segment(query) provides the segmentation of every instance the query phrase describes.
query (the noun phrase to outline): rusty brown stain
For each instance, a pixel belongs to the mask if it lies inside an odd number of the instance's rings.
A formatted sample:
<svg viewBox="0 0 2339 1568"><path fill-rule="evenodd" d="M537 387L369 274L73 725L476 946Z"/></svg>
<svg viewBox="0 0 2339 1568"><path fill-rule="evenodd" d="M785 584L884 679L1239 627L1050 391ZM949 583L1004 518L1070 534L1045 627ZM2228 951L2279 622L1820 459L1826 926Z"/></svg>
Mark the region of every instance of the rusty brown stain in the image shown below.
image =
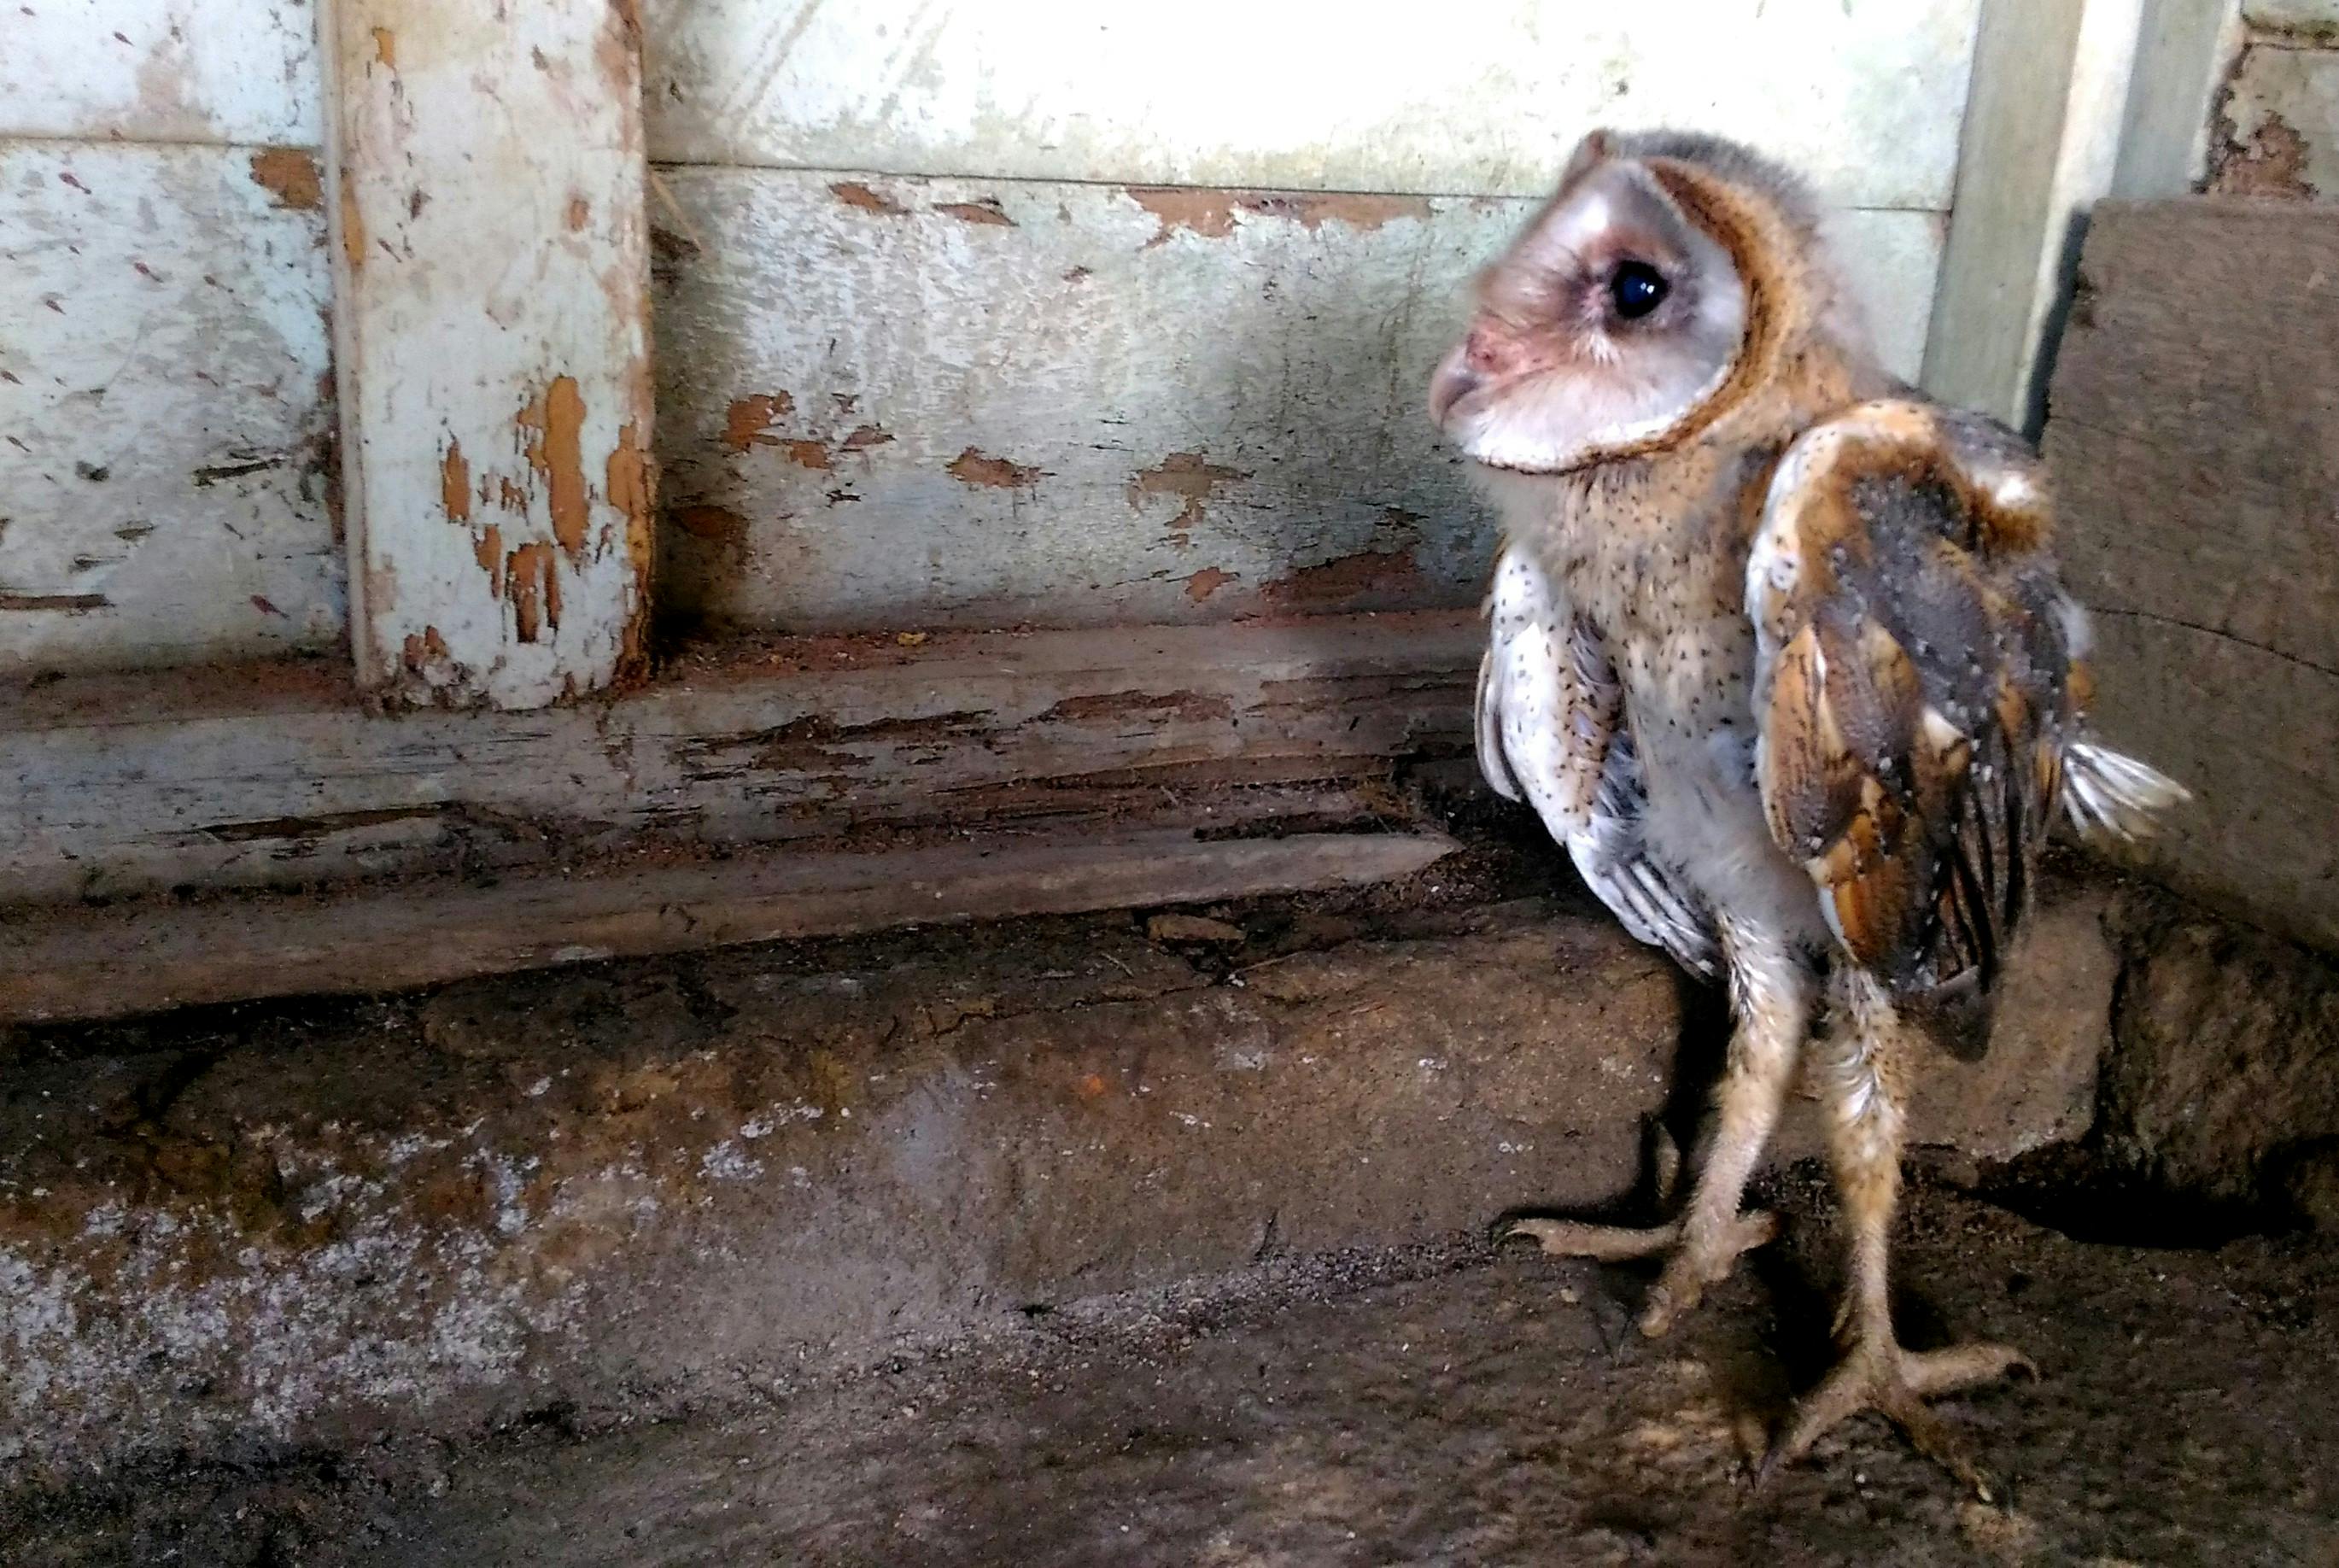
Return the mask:
<svg viewBox="0 0 2339 1568"><path fill-rule="evenodd" d="M694 538L727 545L744 541L747 529L746 518L735 510L717 505L699 504L678 508L672 515L676 525Z"/></svg>
<svg viewBox="0 0 2339 1568"><path fill-rule="evenodd" d="M462 455L459 440L450 440L441 464L442 505L449 518L457 523L467 523L471 516L470 472L468 461Z"/></svg>
<svg viewBox="0 0 2339 1568"><path fill-rule="evenodd" d="M587 225L590 217L590 202L582 195L572 195L566 210L566 224L570 232L581 232Z"/></svg>
<svg viewBox="0 0 2339 1568"><path fill-rule="evenodd" d="M847 452L858 452L878 446L893 442L895 438L876 424L861 424L847 434L841 444L841 449Z"/></svg>
<svg viewBox="0 0 2339 1568"><path fill-rule="evenodd" d="M252 153L249 162L250 177L271 194L272 205L281 208L308 211L322 207L322 173L316 158L306 151L292 147L270 147Z"/></svg>
<svg viewBox="0 0 2339 1568"><path fill-rule="evenodd" d="M536 643L544 629L558 630L560 609L558 558L550 543L536 541L519 546L509 554L506 576L507 591L514 606L516 639L523 643Z"/></svg>
<svg viewBox="0 0 2339 1568"><path fill-rule="evenodd" d="M528 493L509 476L498 476L498 504L506 510L524 512L528 507Z"/></svg>
<svg viewBox="0 0 2339 1568"><path fill-rule="evenodd" d="M775 439L767 434L775 424L794 414L794 403L791 395L784 390L771 393L756 394L733 401L728 407L723 441L734 452L744 452L754 444L775 444Z"/></svg>
<svg viewBox="0 0 2339 1568"><path fill-rule="evenodd" d="M1005 212L996 197L985 197L973 201L936 204L935 211L962 222L976 225L1015 227L1014 222Z"/></svg>
<svg viewBox="0 0 2339 1568"><path fill-rule="evenodd" d="M2310 151L2306 139L2277 113L2270 112L2246 139L2239 139L2222 107L2216 123L2223 133L2207 187L2213 194L2312 201L2320 194L2315 185L2304 176Z"/></svg>
<svg viewBox="0 0 2339 1568"><path fill-rule="evenodd" d="M361 268L366 248L366 232L352 183L345 178L340 190L339 207L341 222L341 242L346 264L354 272Z"/></svg>
<svg viewBox="0 0 2339 1568"><path fill-rule="evenodd" d="M407 634L403 641L403 663L409 671L419 674L431 663L445 661L449 658L449 648L436 626L426 626L422 632Z"/></svg>
<svg viewBox="0 0 2339 1568"><path fill-rule="evenodd" d="M480 569L488 576L492 596L499 599L503 596L505 564L502 537L499 526L489 524L475 540L475 558Z"/></svg>
<svg viewBox="0 0 2339 1568"><path fill-rule="evenodd" d="M946 467L946 471L962 483L977 487L1009 488L1029 488L1044 475L1040 468L982 453L977 448L968 447Z"/></svg>
<svg viewBox="0 0 2339 1568"><path fill-rule="evenodd" d="M1242 210L1296 221L1312 233L1327 222L1338 222L1362 232L1374 232L1398 219L1427 220L1432 214L1428 199L1423 196L1359 192L1275 192L1243 197L1239 203Z"/></svg>
<svg viewBox="0 0 2339 1568"><path fill-rule="evenodd" d="M1189 600L1198 603L1207 600L1220 587L1236 579L1237 575L1217 567L1206 567L1190 575L1185 581L1184 591Z"/></svg>
<svg viewBox="0 0 2339 1568"><path fill-rule="evenodd" d="M1126 193L1157 221L1157 231L1143 248L1159 246L1181 229L1206 239L1227 238L1235 232L1238 212L1291 219L1311 233L1328 222L1337 222L1367 233L1400 218L1427 220L1432 211L1427 197L1363 192L1248 192L1231 189L1131 186Z"/></svg>
<svg viewBox="0 0 2339 1568"><path fill-rule="evenodd" d="M1248 473L1209 462L1198 451L1171 452L1155 466L1136 471L1125 493L1131 508L1140 509L1146 498L1159 494L1180 497L1183 504L1168 526L1174 533L1186 534L1203 519L1207 504L1219 483L1249 478Z"/></svg>
<svg viewBox="0 0 2339 1568"><path fill-rule="evenodd" d="M864 212L891 216L906 215L907 210L885 195L859 182L839 182L831 183L828 188L833 195L844 204Z"/></svg>
<svg viewBox="0 0 2339 1568"><path fill-rule="evenodd" d="M1223 238L1232 233L1237 196L1233 192L1184 187L1130 187L1126 190L1132 200L1157 221L1157 231L1143 248L1151 248L1166 242L1173 232L1182 229L1204 238Z"/></svg>
<svg viewBox="0 0 2339 1568"><path fill-rule="evenodd" d="M637 574L647 573L651 550L651 523L655 502L656 471L636 420L623 425L606 465L606 498L625 519L627 557Z"/></svg>
<svg viewBox="0 0 2339 1568"><path fill-rule="evenodd" d="M384 26L375 26L370 29L377 60L384 68L393 71L398 67L395 35L391 29Z"/></svg>
<svg viewBox="0 0 2339 1568"><path fill-rule="evenodd" d="M1419 577L1414 551L1410 547L1393 551L1361 551L1297 570L1264 587L1261 597L1271 604L1287 608L1318 608L1364 598L1394 597L1411 587Z"/></svg>
<svg viewBox="0 0 2339 1568"><path fill-rule="evenodd" d="M583 467L581 434L585 406L575 377L563 374L553 379L543 396L531 401L517 419L527 435L526 455L529 464L545 481L553 533L562 550L573 560L582 561L587 542L588 519L587 494Z"/></svg>
<svg viewBox="0 0 2339 1568"><path fill-rule="evenodd" d="M825 443L816 439L791 439L777 443L791 461L806 469L826 471L834 469L834 459Z"/></svg>

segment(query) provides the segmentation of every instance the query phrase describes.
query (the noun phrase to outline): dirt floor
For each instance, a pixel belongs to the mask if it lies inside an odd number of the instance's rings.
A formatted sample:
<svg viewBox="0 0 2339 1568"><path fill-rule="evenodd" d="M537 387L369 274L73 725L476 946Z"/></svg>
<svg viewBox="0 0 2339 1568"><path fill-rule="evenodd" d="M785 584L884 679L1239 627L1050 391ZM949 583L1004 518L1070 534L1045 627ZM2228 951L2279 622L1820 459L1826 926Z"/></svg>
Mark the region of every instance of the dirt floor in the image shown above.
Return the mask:
<svg viewBox="0 0 2339 1568"><path fill-rule="evenodd" d="M1984 1335L2027 1346L2045 1376L1950 1403L2011 1501L1985 1507L1868 1417L1758 1493L1746 1455L1787 1395L1824 1368L1832 1268L1825 1192L1801 1170L1781 1185L1790 1230L1671 1341L1646 1343L1630 1326L1643 1276L1516 1250L1430 1250L1292 1259L1182 1289L1034 1308L1007 1326L659 1424L583 1430L561 1411L467 1444L398 1444L261 1466L134 1475L15 1507L11 1563L704 1563L1119 1565L1426 1563L2334 1563L2339 1550L2339 1247L2305 1237L2235 1238L2215 1249L2155 1250L2080 1243L1920 1179L1903 1228L1903 1336L1913 1345Z"/></svg>

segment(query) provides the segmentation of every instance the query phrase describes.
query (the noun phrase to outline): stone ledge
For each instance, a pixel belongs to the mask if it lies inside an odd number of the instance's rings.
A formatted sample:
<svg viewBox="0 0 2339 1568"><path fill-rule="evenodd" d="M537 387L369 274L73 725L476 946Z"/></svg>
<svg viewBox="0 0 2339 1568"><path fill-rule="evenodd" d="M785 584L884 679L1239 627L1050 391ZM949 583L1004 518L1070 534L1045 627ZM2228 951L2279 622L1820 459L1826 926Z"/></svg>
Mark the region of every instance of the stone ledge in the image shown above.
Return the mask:
<svg viewBox="0 0 2339 1568"><path fill-rule="evenodd" d="M0 1335L12 1349L0 1416L0 1462L20 1471L173 1447L221 1454L397 1430L456 1431L552 1404L646 1410L731 1392L814 1355L844 1356L1028 1304L1237 1267L1263 1256L1468 1234L1514 1205L1603 1206L1639 1182L1643 1121L1664 1102L1683 1015L1681 981L1610 923L1537 901L1381 918L1374 928L1288 919L1274 947L1189 962L1125 915L1045 920L805 948L745 950L479 981L381 1002L282 1004L41 1037L6 1074L0 1128ZM1918 1135L1986 1159L2085 1129L2108 1002L2110 962L2093 894L2050 907L2004 1022L2018 1074L1936 1063L1922 1090ZM1818 1147L1791 1125L1786 1156Z"/></svg>

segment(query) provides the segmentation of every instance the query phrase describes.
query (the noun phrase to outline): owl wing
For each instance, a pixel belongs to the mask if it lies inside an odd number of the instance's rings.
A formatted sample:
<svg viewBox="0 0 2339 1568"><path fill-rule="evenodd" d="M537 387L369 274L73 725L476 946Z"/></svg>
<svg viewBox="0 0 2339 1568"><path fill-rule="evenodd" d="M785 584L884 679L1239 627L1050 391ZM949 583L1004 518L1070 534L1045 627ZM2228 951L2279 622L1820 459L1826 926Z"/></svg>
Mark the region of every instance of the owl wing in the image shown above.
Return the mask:
<svg viewBox="0 0 2339 1568"><path fill-rule="evenodd" d="M1757 630L1757 774L1772 837L1810 871L1843 955L1883 981L1900 1005L1956 1053L1971 1059L1986 1047L1994 985L2024 910L2062 784L2066 745L2074 738L2070 641L2079 613L2060 589L2048 548L2048 510L2043 472L2025 444L1991 421L1907 400L1868 404L1806 432L1787 452L1774 476L1748 566L1747 608Z"/></svg>
<svg viewBox="0 0 2339 1568"><path fill-rule="evenodd" d="M1686 968L1711 980L1719 973L1719 951L1710 912L1673 870L1652 856L1643 831L1647 798L1637 754L1623 718L1621 688L1596 640L1525 549L1514 545L1498 560L1488 604L1490 636L1476 683L1477 749L1481 768L1492 787L1508 799L1530 803L1554 837L1564 844L1584 881L1638 941L1663 948Z"/></svg>

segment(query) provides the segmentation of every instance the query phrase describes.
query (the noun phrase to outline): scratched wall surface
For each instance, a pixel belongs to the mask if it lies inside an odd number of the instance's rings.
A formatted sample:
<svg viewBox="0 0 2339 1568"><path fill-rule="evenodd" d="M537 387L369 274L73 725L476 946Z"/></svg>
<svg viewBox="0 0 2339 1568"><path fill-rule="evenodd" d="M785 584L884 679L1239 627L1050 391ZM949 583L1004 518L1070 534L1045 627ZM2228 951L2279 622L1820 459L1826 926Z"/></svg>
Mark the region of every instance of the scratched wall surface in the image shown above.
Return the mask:
<svg viewBox="0 0 2339 1568"><path fill-rule="evenodd" d="M1460 287L1544 193L1575 138L1594 124L1686 123L1742 135L1805 168L1831 205L1889 361L1913 377L1922 350L1954 177L1979 0L1719 0L1661 8L1557 6L1511 0L1472 9L1469 26L1425 27L1418 6L1199 4L1164 6L645 0L648 139L661 172L655 297L666 508L661 606L720 625L801 629L1160 621L1467 602L1490 548L1485 518L1421 414L1421 388L1456 323Z"/></svg>
<svg viewBox="0 0 2339 1568"><path fill-rule="evenodd" d="M0 676L77 668L130 667L331 648L344 635L343 567L327 498L332 416L320 171L314 154L321 100L311 8L301 0L26 0L0 28Z"/></svg>
<svg viewBox="0 0 2339 1568"><path fill-rule="evenodd" d="M1421 407L1423 386L1455 328L1462 282L1528 210L1525 199L1203 192L1035 182L931 181L678 167L663 175L676 206L656 275L661 436L670 504L663 597L722 622L804 628L1154 621L1454 604L1475 596L1491 539L1454 458L1437 449ZM1938 259L1937 225L1924 213L1852 212L1839 222L1896 363L1913 372Z"/></svg>

